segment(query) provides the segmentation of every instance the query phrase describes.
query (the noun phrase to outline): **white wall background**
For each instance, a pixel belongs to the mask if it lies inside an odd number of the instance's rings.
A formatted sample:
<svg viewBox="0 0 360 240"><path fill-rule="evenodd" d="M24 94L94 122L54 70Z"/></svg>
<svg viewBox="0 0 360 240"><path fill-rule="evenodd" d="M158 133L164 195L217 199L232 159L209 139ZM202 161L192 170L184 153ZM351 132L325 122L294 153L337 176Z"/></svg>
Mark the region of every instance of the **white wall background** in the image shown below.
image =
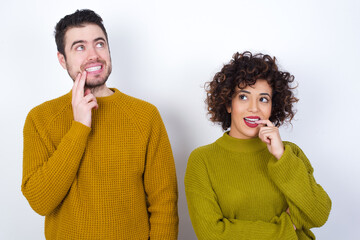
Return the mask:
<svg viewBox="0 0 360 240"><path fill-rule="evenodd" d="M275 55L283 69L291 72L299 83L298 94L300 101L297 105L298 113L292 127L282 128L282 138L297 143L309 157L315 170L315 177L332 198L333 206L329 219L325 226L313 230L319 239L356 239L360 222L359 201L360 163L359 151L360 87L359 69L360 59L360 2L351 0L336 1L330 0L273 1L261 0L225 0L221 1L199 0L184 0L180 1L160 0L72 1L68 0L56 1L41 0L25 1L1 1L0 20L0 60L2 93L0 97L0 148L0 239L44 239L44 219L32 210L20 190L22 175L22 131L25 118L30 109L45 101L67 93L72 88L72 82L57 61L53 29L59 19L77 9L91 8L102 16L109 35L114 70L107 85L115 87L128 94L146 100L156 105L160 111L168 131L176 162L179 190L179 212L180 220L179 239L196 240L188 214L183 181L188 156L194 148L215 141L222 133L221 128L210 123L207 119L204 101L205 96L203 86L231 57L234 52L248 50Z"/></svg>

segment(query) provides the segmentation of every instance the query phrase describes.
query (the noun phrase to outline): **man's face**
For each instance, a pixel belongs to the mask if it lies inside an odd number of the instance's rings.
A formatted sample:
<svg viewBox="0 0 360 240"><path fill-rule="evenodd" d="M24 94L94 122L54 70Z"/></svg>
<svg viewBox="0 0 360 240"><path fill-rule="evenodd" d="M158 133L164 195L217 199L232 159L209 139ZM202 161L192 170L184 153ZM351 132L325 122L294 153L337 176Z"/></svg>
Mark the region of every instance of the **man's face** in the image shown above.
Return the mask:
<svg viewBox="0 0 360 240"><path fill-rule="evenodd" d="M112 70L111 60L108 43L104 34L101 28L95 24L85 24L84 27L73 27L67 30L65 34L64 41L65 45L64 49L66 57L60 53L58 53L58 58L60 63L74 81L79 73L86 71L87 75L85 87L92 88L105 84Z"/></svg>

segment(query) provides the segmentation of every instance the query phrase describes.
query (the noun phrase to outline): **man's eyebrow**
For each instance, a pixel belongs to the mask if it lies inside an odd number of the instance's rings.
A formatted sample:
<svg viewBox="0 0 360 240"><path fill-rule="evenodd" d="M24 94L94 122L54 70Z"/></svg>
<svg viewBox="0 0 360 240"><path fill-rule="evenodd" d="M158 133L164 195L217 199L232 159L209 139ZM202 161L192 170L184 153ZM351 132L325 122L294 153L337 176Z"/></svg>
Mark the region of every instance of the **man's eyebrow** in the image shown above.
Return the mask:
<svg viewBox="0 0 360 240"><path fill-rule="evenodd" d="M86 41L82 40L77 40L79 41L74 41L71 46L71 50L73 46L79 43L86 43ZM106 42L106 41L103 37L99 37L95 39L94 38L94 42L101 41L99 40Z"/></svg>
<svg viewBox="0 0 360 240"><path fill-rule="evenodd" d="M79 43L85 43L85 41L83 40L77 40L79 41L74 41L72 44L70 49L72 49L73 46Z"/></svg>
<svg viewBox="0 0 360 240"><path fill-rule="evenodd" d="M102 37L99 37L95 39L94 42L96 42L101 40L105 42L106 44L106 40Z"/></svg>

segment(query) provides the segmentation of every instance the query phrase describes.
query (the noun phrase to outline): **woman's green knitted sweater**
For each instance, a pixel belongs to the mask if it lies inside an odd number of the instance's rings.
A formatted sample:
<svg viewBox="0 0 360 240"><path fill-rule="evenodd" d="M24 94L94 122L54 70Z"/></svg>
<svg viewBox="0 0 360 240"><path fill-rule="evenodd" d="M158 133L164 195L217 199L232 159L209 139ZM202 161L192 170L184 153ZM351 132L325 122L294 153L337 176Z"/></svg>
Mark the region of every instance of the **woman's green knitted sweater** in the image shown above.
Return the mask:
<svg viewBox="0 0 360 240"><path fill-rule="evenodd" d="M258 138L246 140L233 138L226 133L212 144L195 149L190 155L185 176L185 188L190 216L194 229L198 239L215 240L248 239L254 240L269 239L316 239L310 228L322 226L327 220L331 209L331 200L321 186L317 184L313 176L313 169L308 159L298 146L289 142L284 142L285 150L283 156L278 160L270 154L265 144ZM285 211L290 208L290 215ZM293 223L297 228L295 232Z"/></svg>

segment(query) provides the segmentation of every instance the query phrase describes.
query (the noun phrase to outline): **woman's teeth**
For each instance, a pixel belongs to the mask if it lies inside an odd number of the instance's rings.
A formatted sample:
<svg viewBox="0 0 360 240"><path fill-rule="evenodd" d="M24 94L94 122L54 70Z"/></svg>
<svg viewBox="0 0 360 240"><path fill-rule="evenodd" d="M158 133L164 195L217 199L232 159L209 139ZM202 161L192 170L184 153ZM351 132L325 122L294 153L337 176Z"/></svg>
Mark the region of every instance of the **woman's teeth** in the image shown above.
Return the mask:
<svg viewBox="0 0 360 240"><path fill-rule="evenodd" d="M101 66L97 66L95 67L87 68L86 70L87 72L91 72L96 71L101 69Z"/></svg>
<svg viewBox="0 0 360 240"><path fill-rule="evenodd" d="M249 118L245 118L247 117L244 118L247 122L255 124L255 122L261 120L258 118L259 119Z"/></svg>

